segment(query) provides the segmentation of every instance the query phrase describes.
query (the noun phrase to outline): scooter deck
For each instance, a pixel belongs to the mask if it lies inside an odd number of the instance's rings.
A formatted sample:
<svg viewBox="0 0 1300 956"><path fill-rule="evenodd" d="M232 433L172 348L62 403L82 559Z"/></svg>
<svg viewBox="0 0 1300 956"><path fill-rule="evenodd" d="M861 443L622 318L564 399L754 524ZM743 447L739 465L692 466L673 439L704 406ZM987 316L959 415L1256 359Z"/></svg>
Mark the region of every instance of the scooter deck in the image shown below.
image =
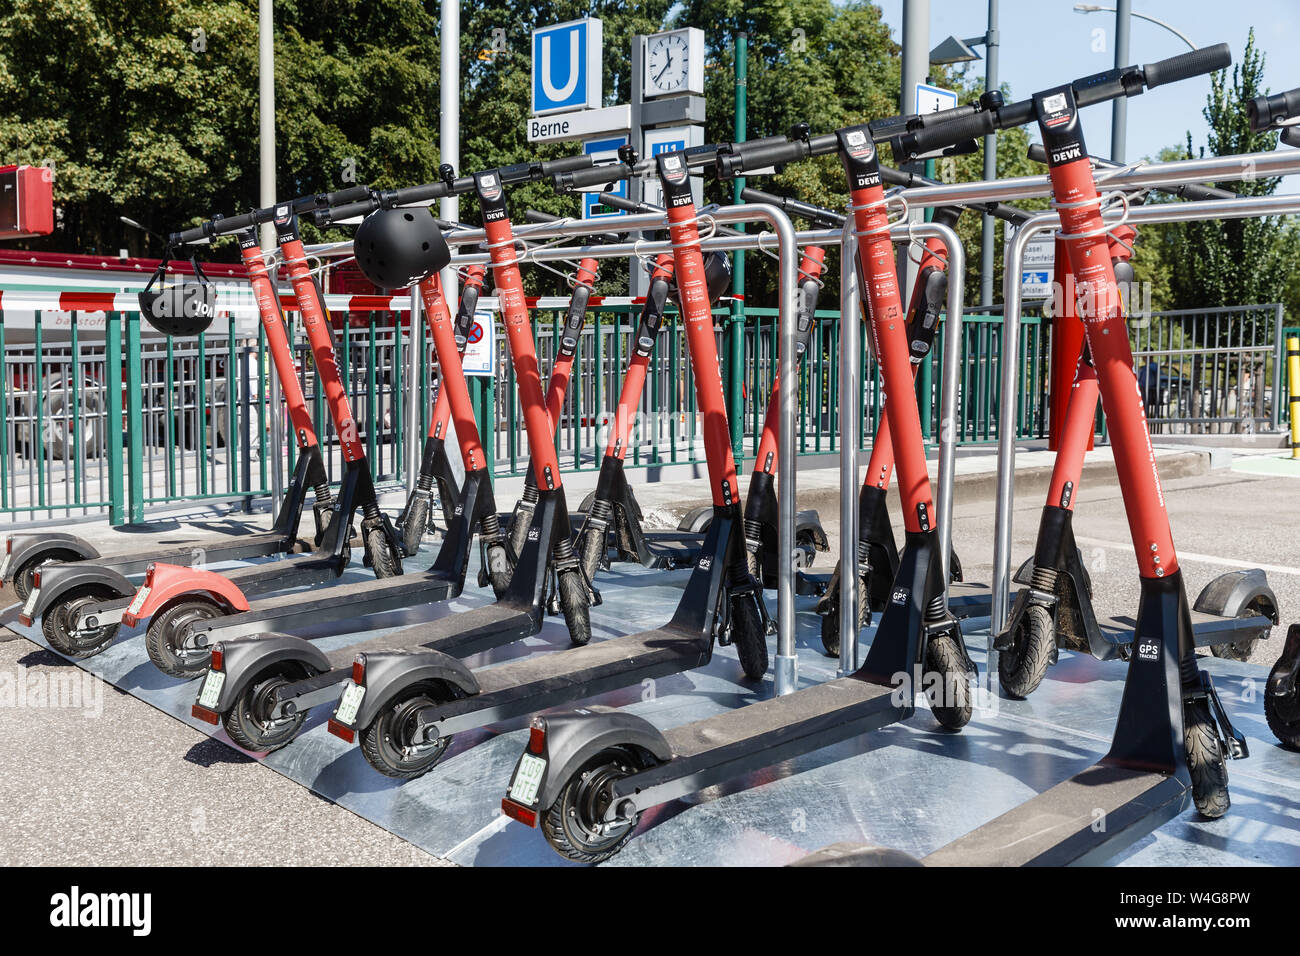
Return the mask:
<svg viewBox="0 0 1300 956"><path fill-rule="evenodd" d="M481 650L505 645L536 633L537 629L533 614L528 606L498 602L446 617L430 623L415 625L349 645L327 653L331 668L349 666L357 653L374 653L423 648L442 651L455 656L466 656Z"/></svg>
<svg viewBox="0 0 1300 956"><path fill-rule="evenodd" d="M926 866L1042 866L1085 865L1106 859L1150 833L1182 812L1190 800L1190 787L1176 776L1098 763L928 855L922 860Z"/></svg>
<svg viewBox="0 0 1300 956"><path fill-rule="evenodd" d="M654 561L648 566L655 569L671 569L692 566L702 551L704 535L692 532L662 531L664 532L642 532L647 551Z"/></svg>
<svg viewBox="0 0 1300 956"><path fill-rule="evenodd" d="M711 642L687 628L666 627L602 641L557 653L534 655L475 671L481 693L425 709L420 715L421 722L438 724L439 737L632 685L644 679L665 676L705 665L711 657Z"/></svg>
<svg viewBox="0 0 1300 956"><path fill-rule="evenodd" d="M614 802L631 797L639 807L656 806L748 773L889 725L910 716L914 708L909 696L900 704L896 689L849 676L749 705L667 731L664 736L674 758L667 762L622 779L614 784Z"/></svg>
<svg viewBox="0 0 1300 956"><path fill-rule="evenodd" d="M312 546L300 539L287 541L283 535L270 532L257 533L218 538L203 537L187 543L168 548L104 556L92 560L95 566L117 571L125 576L142 575L150 564L159 563L191 565L196 551L201 549L205 563L250 559L290 551L293 547L305 545L308 550Z"/></svg>
<svg viewBox="0 0 1300 956"><path fill-rule="evenodd" d="M407 608L419 603L433 603L447 600L460 594L460 584L451 578L426 572L336 585L321 594L286 593L262 598L248 611L192 625L197 634L207 634L209 643L293 628L302 625L313 625L335 621L352 622L363 616Z"/></svg>
<svg viewBox="0 0 1300 956"><path fill-rule="evenodd" d="M1261 615L1240 617L1227 617L1203 611L1191 610L1190 614L1195 645L1202 647L1268 637L1272 624L1270 618ZM1115 644L1131 644L1137 620L1130 616L1114 616L1098 622L1101 629Z"/></svg>

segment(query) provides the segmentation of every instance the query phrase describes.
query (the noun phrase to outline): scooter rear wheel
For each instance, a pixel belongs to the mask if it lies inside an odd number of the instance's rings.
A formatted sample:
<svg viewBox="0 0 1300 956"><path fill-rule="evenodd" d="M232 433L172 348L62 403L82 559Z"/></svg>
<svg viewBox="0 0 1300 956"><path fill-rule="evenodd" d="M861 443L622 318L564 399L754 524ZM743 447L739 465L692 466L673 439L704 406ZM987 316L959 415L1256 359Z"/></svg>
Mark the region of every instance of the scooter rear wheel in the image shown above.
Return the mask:
<svg viewBox="0 0 1300 956"><path fill-rule="evenodd" d="M191 645L187 638L187 629L190 624L223 616L223 609L208 598L192 598L179 601L153 617L146 632L146 649L151 660L158 669L169 676L186 680L200 676L209 666L210 650Z"/></svg>
<svg viewBox="0 0 1300 956"><path fill-rule="evenodd" d="M925 657L925 682L932 712L941 725L948 730L960 730L969 722L973 711L970 674L965 656L949 633L932 636L927 643ZM938 675L937 686L933 675Z"/></svg>
<svg viewBox="0 0 1300 956"><path fill-rule="evenodd" d="M1012 699L1025 699L1040 685L1051 662L1056 639L1052 615L1048 609L1031 603L1019 619L1012 635L1012 647L999 654L999 676L1002 688Z"/></svg>
<svg viewBox="0 0 1300 956"><path fill-rule="evenodd" d="M223 718L223 725L228 735L238 746L253 752L268 752L282 747L294 739L306 720L307 711L303 710L291 716L274 719L270 717L276 689L292 682L300 676L282 668L261 674L246 687Z"/></svg>
<svg viewBox="0 0 1300 956"><path fill-rule="evenodd" d="M451 743L452 736L441 738L432 744L415 745L416 714L423 708L460 696L456 689L440 682L439 684L417 684L405 689L379 713L373 721L362 731L360 744L364 758L379 773L395 779L413 779L426 773L438 763Z"/></svg>
<svg viewBox="0 0 1300 956"><path fill-rule="evenodd" d="M754 595L744 594L731 597L730 617L732 633L731 638L735 646L744 673L751 680L761 680L768 670L769 658L766 633L763 621L756 604L758 598Z"/></svg>
<svg viewBox="0 0 1300 956"><path fill-rule="evenodd" d="M13 577L13 587L16 595L20 601L25 602L33 589L34 583L33 579L36 571L50 563L81 560L75 552L64 550L57 551L45 552L38 557L28 561L15 570Z"/></svg>
<svg viewBox="0 0 1300 956"><path fill-rule="evenodd" d="M639 763L623 748L610 748L597 754L583 765L576 774L567 781L556 800L541 817L540 826L546 840L559 855L576 862L598 864L615 855L632 838L637 819L608 824L602 821L608 805L608 785L634 772Z"/></svg>
<svg viewBox="0 0 1300 956"><path fill-rule="evenodd" d="M42 633L50 645L61 654L78 659L88 658L101 652L113 643L120 629L120 619L84 632L75 630L75 622L81 609L87 605L111 600L119 595L109 588L93 586L74 590L61 598L59 602L47 609L41 619Z"/></svg>
<svg viewBox="0 0 1300 956"><path fill-rule="evenodd" d="M1231 804L1228 786L1228 772L1216 725L1204 701L1193 701L1184 706L1184 729L1187 763L1192 782L1193 798L1198 812L1203 818L1214 819L1224 816Z"/></svg>
<svg viewBox="0 0 1300 956"><path fill-rule="evenodd" d="M1266 692L1264 696L1264 708L1268 726L1283 745L1292 750L1300 750L1300 687L1296 687L1290 694L1283 697L1275 696ZM1272 669L1276 672L1281 662ZM1274 674L1270 673L1270 684Z"/></svg>

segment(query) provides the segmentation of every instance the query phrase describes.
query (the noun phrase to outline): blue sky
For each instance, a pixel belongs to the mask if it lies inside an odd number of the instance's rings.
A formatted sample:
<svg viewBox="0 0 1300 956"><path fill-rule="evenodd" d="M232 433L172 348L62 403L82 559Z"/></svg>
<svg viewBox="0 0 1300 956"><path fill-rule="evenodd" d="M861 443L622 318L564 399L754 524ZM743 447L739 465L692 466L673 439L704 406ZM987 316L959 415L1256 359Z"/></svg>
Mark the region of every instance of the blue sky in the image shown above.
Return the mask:
<svg viewBox="0 0 1300 956"><path fill-rule="evenodd" d="M1106 12L1082 14L1073 10L1075 0L1000 0L1000 78L1017 98L1113 66L1115 14ZM1166 21L1201 47L1227 41L1238 63L1251 25L1255 28L1256 44L1265 54L1266 81L1273 93L1300 86L1300 67L1293 55L1300 34L1300 1L1282 0L1133 0L1133 10ZM1181 143L1190 129L1196 148L1204 144L1206 124L1201 114L1208 88L1208 79L1197 78L1147 92L1128 100L1127 160L1154 155L1163 147ZM985 33L987 0L931 0L930 49L951 34L964 39ZM1140 64L1172 56L1189 49L1177 36L1154 24L1134 17L1130 34L1130 63ZM1093 154L1109 155L1111 112L1109 105L1097 105L1083 110L1085 141ZM878 5L896 40L901 40L902 0L879 0ZM1098 29L1103 30L1104 53L1093 50ZM983 77L983 60L969 66ZM1098 6L1115 6L1114 0L1097 0Z"/></svg>

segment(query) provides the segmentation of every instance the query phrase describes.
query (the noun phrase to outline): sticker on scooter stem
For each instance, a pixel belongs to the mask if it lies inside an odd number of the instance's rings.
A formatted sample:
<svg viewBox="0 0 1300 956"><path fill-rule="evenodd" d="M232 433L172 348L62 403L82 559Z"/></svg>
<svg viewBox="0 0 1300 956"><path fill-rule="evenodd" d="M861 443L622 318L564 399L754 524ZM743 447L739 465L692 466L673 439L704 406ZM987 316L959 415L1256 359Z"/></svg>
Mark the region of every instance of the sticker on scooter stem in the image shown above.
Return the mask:
<svg viewBox="0 0 1300 956"><path fill-rule="evenodd" d="M910 593L910 589L900 587L894 589L891 595L891 603L901 606L907 603Z"/></svg>
<svg viewBox="0 0 1300 956"><path fill-rule="evenodd" d="M1137 645L1136 649L1138 659L1146 661L1158 661L1160 654L1160 644L1158 638L1144 638Z"/></svg>
<svg viewBox="0 0 1300 956"><path fill-rule="evenodd" d="M1048 166L1054 168L1081 159L1085 154L1078 124L1077 111L1072 87L1065 86L1035 94L1034 99L1038 119L1048 157Z"/></svg>

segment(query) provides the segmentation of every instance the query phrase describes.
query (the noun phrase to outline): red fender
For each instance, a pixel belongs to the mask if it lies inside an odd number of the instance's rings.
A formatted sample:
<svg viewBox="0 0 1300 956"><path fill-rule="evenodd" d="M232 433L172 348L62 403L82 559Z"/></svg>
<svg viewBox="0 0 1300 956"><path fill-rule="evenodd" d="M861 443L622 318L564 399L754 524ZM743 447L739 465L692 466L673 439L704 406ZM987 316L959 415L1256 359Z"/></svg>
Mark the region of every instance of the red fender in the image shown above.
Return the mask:
<svg viewBox="0 0 1300 956"><path fill-rule="evenodd" d="M145 579L122 618L122 623L128 627L133 627L152 616L177 598L190 594L205 594L226 609L236 612L249 611L250 605L238 586L217 573L201 569L162 563L148 566Z"/></svg>

